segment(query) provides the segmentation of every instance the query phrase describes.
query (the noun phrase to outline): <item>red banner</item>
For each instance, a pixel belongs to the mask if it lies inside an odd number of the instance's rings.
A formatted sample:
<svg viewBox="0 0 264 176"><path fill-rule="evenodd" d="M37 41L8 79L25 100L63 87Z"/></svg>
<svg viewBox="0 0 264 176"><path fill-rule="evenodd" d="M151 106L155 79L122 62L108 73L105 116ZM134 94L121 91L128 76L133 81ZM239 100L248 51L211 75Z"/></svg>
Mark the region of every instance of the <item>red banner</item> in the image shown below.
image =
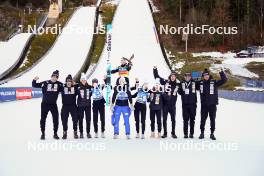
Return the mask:
<svg viewBox="0 0 264 176"><path fill-rule="evenodd" d="M16 92L16 98L17 100L30 99L32 98L32 89L17 89Z"/></svg>

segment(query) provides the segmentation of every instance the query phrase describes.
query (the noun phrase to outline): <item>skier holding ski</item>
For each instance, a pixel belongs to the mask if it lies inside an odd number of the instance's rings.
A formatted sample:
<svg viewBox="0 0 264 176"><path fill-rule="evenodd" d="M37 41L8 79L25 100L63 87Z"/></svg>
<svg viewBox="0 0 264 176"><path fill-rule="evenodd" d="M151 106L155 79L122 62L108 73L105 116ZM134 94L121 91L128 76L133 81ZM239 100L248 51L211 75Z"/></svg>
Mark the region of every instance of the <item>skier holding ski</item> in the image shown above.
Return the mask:
<svg viewBox="0 0 264 176"><path fill-rule="evenodd" d="M82 73L79 86L78 87L78 97L77 101L78 111L78 118L80 134L80 138L83 138L83 123L84 115L85 113L86 122L86 126L87 138L91 138L92 137L90 133L91 114L91 102L92 90L92 86L88 85L85 74L83 73Z"/></svg>
<svg viewBox="0 0 264 176"><path fill-rule="evenodd" d="M133 110L132 98L131 93L128 87L124 78L122 76L119 80L119 84L116 85L114 89L114 94L113 92L111 108L113 112L112 119L112 123L114 127L114 139L117 139L119 134L119 123L121 114L123 115L125 126L125 128L127 139L130 139L130 127L129 118L131 114L131 110Z"/></svg>
<svg viewBox="0 0 264 176"><path fill-rule="evenodd" d="M199 83L199 87L201 103L201 120L200 127L201 133L199 137L199 139L203 139L204 138L204 134L205 126L208 115L209 113L211 129L211 133L210 137L212 140L216 140L215 135L214 137L215 125L215 121L217 108L218 102L218 87L226 83L227 82L227 78L223 70L223 68L219 73L221 78L220 80L216 80L211 76L209 71L208 70L206 68L202 74L202 78L203 78Z"/></svg>
<svg viewBox="0 0 264 176"><path fill-rule="evenodd" d="M100 114L101 128L101 137L104 138L105 138L104 132L105 130L105 104L106 102L103 96L103 91L102 93L104 86L102 85L98 85L98 78L97 80L96 78L92 80L92 90L93 108L93 121L95 134L95 138L98 138L98 113Z"/></svg>
<svg viewBox="0 0 264 176"><path fill-rule="evenodd" d="M158 138L161 138L162 122L161 117L162 109L164 106L164 101L166 101L168 100L168 96L164 93L161 87L159 82L157 82L154 88L150 92L149 100L150 104L149 106L150 108L150 112L151 130L151 138L155 138L155 122L157 118L158 132Z"/></svg>
<svg viewBox="0 0 264 176"><path fill-rule="evenodd" d="M61 117L63 128L63 135L62 139L67 139L68 121L69 115L71 114L73 125L74 134L74 138L77 139L78 137L77 130L78 118L78 114L76 102L76 98L78 90L77 86L75 85L74 84L73 79L71 75L68 75L66 78L66 82L63 88L62 93L62 102Z"/></svg>
<svg viewBox="0 0 264 176"><path fill-rule="evenodd" d="M125 77L126 81L126 82L129 86L129 78L128 80L129 73L130 69L131 71L132 66L132 62L131 62L134 57L134 54L133 54L130 59L124 58L126 57L121 58L121 65L119 66L115 69L111 70L111 74L117 73L118 71L119 77L116 82L117 85L119 83L119 79L122 77Z"/></svg>
<svg viewBox="0 0 264 176"><path fill-rule="evenodd" d="M154 78L157 79L157 77L160 81L160 84L164 86L165 86L166 92L165 92L169 97L169 99L163 102L163 123L164 133L162 137L163 138L167 138L167 117L169 113L171 117L171 121L172 127L171 134L172 138L177 138L176 133L175 135L176 119L176 106L177 96L179 85L179 83L177 83L176 74L175 72L172 72L169 77L168 80L163 78L159 76L158 71L156 65L153 70Z"/></svg>
<svg viewBox="0 0 264 176"><path fill-rule="evenodd" d="M59 71L57 70L52 73L51 78L50 80L45 81L38 83L37 84L37 80L40 78L36 76L33 80L32 83L32 87L38 88L42 88L42 92L43 96L41 106L41 117L40 121L41 135L41 140L45 140L45 129L46 119L49 111L51 112L53 120L53 127L54 133L53 138L55 139L59 139L58 135L57 134L59 123L59 114L58 110L57 103L58 96L63 87L62 83L58 81L59 75Z"/></svg>
<svg viewBox="0 0 264 176"><path fill-rule="evenodd" d="M184 79L185 80L181 81L178 93L181 95L182 103L182 113L184 125L183 129L184 133L184 138L188 138L188 128L190 122L190 132L189 137L192 138L193 138L194 132L195 118L196 114L197 100L197 95L196 93L197 85L196 81L193 80L191 75L192 74L187 72L187 73L184 74Z"/></svg>
<svg viewBox="0 0 264 176"><path fill-rule="evenodd" d="M139 132L140 126L140 121L141 123L142 130L141 139L143 139L145 138L144 134L145 130L146 112L147 108L147 103L149 100L149 96L148 83L146 82L144 82L142 86L143 87L138 88L137 92L131 96L133 97L131 98L136 98L136 102L134 106L134 114L136 127L136 131L137 133L136 138L140 138L140 130ZM135 88L137 88L139 83L138 79L136 79L136 84Z"/></svg>

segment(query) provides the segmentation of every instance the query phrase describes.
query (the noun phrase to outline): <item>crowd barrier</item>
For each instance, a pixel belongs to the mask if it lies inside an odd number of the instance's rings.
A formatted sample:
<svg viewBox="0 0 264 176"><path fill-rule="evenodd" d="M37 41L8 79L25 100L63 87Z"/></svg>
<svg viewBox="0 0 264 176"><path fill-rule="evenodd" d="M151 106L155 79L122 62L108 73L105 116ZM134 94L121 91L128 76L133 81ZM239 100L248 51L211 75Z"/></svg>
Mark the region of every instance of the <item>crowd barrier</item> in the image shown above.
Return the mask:
<svg viewBox="0 0 264 176"><path fill-rule="evenodd" d="M218 91L219 97L221 97L227 99L235 100L238 101L251 102L260 103L264 103L264 92L250 91L232 91L224 90L220 90Z"/></svg>
<svg viewBox="0 0 264 176"><path fill-rule="evenodd" d="M42 93L41 89L37 88L27 87L14 87L10 88L0 87L0 102L5 102L19 100L30 99L34 98L38 98L42 97Z"/></svg>

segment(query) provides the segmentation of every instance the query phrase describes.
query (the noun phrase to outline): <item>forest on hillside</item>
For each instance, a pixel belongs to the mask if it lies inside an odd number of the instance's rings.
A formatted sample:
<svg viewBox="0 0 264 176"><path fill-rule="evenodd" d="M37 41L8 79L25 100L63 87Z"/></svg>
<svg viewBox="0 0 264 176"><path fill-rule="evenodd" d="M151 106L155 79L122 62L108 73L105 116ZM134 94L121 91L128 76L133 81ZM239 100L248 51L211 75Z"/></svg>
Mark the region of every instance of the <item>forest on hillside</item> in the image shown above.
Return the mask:
<svg viewBox="0 0 264 176"><path fill-rule="evenodd" d="M234 35L195 35L189 36L190 42L190 47L195 47L197 48L202 47L206 48L217 47L221 50L232 49L239 49L251 45L264 45L264 0L152 0L157 8L160 10L157 16L163 24L169 23L168 24L176 26L184 26L187 24L193 24L196 26L206 25L215 26L238 27L238 34ZM184 46L183 43L176 43L181 46Z"/></svg>

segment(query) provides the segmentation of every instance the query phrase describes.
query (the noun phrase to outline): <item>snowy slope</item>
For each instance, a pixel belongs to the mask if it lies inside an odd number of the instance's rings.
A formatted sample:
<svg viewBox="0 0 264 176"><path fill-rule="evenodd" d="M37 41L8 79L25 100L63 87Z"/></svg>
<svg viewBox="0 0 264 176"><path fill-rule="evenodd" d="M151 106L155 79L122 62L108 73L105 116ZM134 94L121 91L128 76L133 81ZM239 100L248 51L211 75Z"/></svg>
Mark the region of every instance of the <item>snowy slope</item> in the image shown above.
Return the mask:
<svg viewBox="0 0 264 176"><path fill-rule="evenodd" d="M158 66L161 75L166 77L169 73L169 70L161 51L159 43L156 42L155 34L153 29L154 25L151 12L150 11L149 6L146 0L132 0L134 1L122 0L117 9L115 17L113 24L112 41L112 46L111 59L112 69L120 65L120 60L122 56L129 58L134 52L135 56L133 60L133 65L132 69L130 73L130 79L134 81L134 77L139 77L141 81L147 80L151 83L155 82L154 81L152 72L153 66ZM96 78L101 79L106 72L106 61L107 53L105 49L100 59L100 61L94 73L89 79ZM113 80L116 80L117 75L113 75Z"/></svg>
<svg viewBox="0 0 264 176"><path fill-rule="evenodd" d="M21 33L16 35L8 41L4 42L0 42L0 76L5 72L15 65L22 53L26 44L30 38L30 36L33 34L29 33Z"/></svg>
<svg viewBox="0 0 264 176"><path fill-rule="evenodd" d="M234 57L237 55L235 53L227 52L229 53L213 52L204 52L200 53L193 53L194 58L195 57L202 56L209 56L215 58L222 58L224 59L222 63L223 64L216 64L212 66L212 70L222 68L220 67L224 67L230 70L233 75L235 75L250 78L256 77L256 78L260 77L258 75L252 72L250 72L246 67L245 69L245 65L251 62L264 62L264 58L238 58Z"/></svg>
<svg viewBox="0 0 264 176"><path fill-rule="evenodd" d="M33 100L11 102L0 104L0 132L1 136L0 145L0 176L33 176L62 175L66 176L79 175L105 175L126 176L145 175L160 176L164 175L205 176L232 176L236 175L243 176L263 176L262 164L264 160L264 150L263 127L264 121L262 117L264 113L263 104L247 103L221 99L218 107L216 133L217 141L205 140L201 142L197 138L199 134L200 109L198 104L195 132L195 139L184 140L182 131L181 100L177 101L177 122L176 129L179 139L174 140L170 138L164 140L150 139L150 121L148 115L146 123L146 140L134 139L135 131L133 114L130 119L132 139L127 141L124 136L123 119L120 123L121 139L117 140L112 140L113 130L110 120L110 113L108 107L106 118L106 139L93 139L74 140L72 134L72 122L69 118L69 140L56 142L52 138L52 121L49 115L47 122L47 139L44 143L39 140L40 134L39 126L40 106L40 99L31 99ZM135 52L135 64L131 73L131 77L142 76L153 82L152 65L158 65L162 76L167 76L169 71L158 47L152 29L153 25L150 12L145 0L121 0L114 23L113 33L113 54L112 60L114 64L118 65L121 56L128 56ZM224 145L235 144L238 148L234 151L210 150L206 148L202 151L193 149L160 151L160 141L168 142L170 146L195 144ZM103 56L93 77L101 77L105 72L105 61ZM29 147L29 143L37 145L40 149L36 151ZM63 146L68 146L77 143L79 147L63 149ZM126 28L132 32L126 35L122 35ZM62 132L61 121L58 133L61 137ZM135 27L136 24L145 28L141 30ZM205 128L209 131L209 119ZM61 99L57 104L61 109ZM128 42L128 37L133 43ZM142 50L138 45L144 47ZM132 25L129 28L129 21Z"/></svg>
<svg viewBox="0 0 264 176"><path fill-rule="evenodd" d="M14 86L31 86L32 79L35 75L39 76L41 80L49 79L52 72L57 69L60 71L60 77L63 82L68 74L72 74L74 76L79 70L83 64L85 60L91 45L92 37L93 39L94 23L95 13L96 7L83 7L78 9L70 20L68 24L64 27L62 33L58 38L53 48L49 52L48 54L44 56L43 60L38 64L31 70L20 77L3 85L7 87Z"/></svg>

